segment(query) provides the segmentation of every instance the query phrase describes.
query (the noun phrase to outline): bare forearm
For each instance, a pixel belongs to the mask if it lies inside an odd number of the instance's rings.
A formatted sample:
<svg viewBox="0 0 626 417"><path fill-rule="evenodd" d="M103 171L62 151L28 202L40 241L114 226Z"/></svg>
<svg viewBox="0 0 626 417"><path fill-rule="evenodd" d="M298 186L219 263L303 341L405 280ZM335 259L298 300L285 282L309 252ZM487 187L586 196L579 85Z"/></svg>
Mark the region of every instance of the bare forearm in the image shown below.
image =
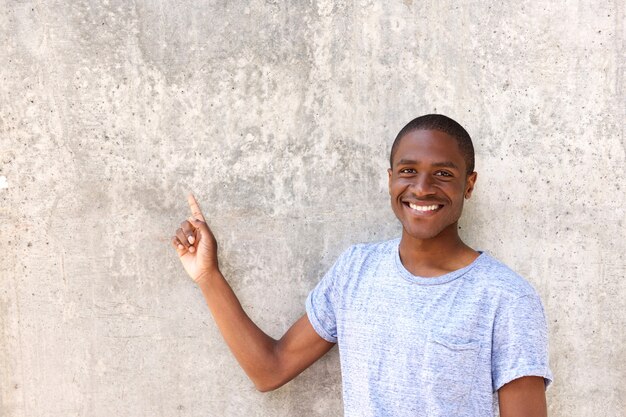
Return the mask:
<svg viewBox="0 0 626 417"><path fill-rule="evenodd" d="M198 281L198 285L201 289L213 317L224 339L232 352L246 373L260 390L265 390L267 386L276 385L271 381L279 375L278 362L276 356L276 349L277 341L266 334L248 317L232 289L221 273L217 272L208 274Z"/></svg>

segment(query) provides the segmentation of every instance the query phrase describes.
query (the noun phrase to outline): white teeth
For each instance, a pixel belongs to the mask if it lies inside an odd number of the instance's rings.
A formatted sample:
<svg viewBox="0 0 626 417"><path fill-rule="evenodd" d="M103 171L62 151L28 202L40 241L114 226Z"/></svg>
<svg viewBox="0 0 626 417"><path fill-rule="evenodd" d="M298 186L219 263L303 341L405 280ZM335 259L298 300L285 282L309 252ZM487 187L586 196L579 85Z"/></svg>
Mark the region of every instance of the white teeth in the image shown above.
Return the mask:
<svg viewBox="0 0 626 417"><path fill-rule="evenodd" d="M422 206L417 205L412 203L409 203L410 208L414 210L423 212L436 210L439 206L438 205Z"/></svg>

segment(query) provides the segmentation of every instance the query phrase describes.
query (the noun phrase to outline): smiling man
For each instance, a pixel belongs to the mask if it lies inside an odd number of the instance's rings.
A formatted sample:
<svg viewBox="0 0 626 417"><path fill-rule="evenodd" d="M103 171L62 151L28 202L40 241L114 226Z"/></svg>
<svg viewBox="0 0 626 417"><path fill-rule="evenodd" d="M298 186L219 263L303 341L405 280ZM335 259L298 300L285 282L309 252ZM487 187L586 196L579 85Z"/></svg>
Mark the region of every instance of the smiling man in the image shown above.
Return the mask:
<svg viewBox="0 0 626 417"><path fill-rule="evenodd" d="M293 378L337 344L340 351L345 416L495 416L499 412L502 417L546 416L545 388L552 378L548 364L546 323L540 299L529 283L485 252L478 252L466 245L458 235L458 223L465 199L470 199L477 177L474 167L474 152L470 136L458 123L443 115L426 115L413 120L400 131L392 147L388 175L392 209L402 225L402 238L383 242L355 245L343 253L306 299L306 313L278 340L271 339L248 318L219 269L216 242L193 196L188 196L193 217L182 223L172 241L187 272L201 288L217 324L232 352L260 391L277 388Z"/></svg>

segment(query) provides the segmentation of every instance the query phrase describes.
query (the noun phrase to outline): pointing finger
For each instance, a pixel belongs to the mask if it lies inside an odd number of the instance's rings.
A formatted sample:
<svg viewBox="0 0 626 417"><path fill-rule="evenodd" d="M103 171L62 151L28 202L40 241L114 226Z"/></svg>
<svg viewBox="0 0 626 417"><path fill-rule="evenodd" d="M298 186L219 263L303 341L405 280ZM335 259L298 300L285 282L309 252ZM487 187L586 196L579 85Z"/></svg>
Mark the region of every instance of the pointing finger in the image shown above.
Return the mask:
<svg viewBox="0 0 626 417"><path fill-rule="evenodd" d="M190 193L187 198L189 206L191 210L193 217L200 220L205 221L205 219L199 206L197 201L192 193Z"/></svg>

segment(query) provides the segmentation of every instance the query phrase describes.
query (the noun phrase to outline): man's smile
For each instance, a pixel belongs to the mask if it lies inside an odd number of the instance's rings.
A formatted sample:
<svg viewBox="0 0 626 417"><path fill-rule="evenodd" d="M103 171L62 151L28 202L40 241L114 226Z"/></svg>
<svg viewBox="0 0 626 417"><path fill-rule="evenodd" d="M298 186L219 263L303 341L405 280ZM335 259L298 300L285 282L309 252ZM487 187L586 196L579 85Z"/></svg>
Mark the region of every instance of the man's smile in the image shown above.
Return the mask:
<svg viewBox="0 0 626 417"><path fill-rule="evenodd" d="M419 203L407 202L403 202L403 204L411 209L411 210L416 211L420 213L433 213L437 211L444 206L441 204L429 204Z"/></svg>

